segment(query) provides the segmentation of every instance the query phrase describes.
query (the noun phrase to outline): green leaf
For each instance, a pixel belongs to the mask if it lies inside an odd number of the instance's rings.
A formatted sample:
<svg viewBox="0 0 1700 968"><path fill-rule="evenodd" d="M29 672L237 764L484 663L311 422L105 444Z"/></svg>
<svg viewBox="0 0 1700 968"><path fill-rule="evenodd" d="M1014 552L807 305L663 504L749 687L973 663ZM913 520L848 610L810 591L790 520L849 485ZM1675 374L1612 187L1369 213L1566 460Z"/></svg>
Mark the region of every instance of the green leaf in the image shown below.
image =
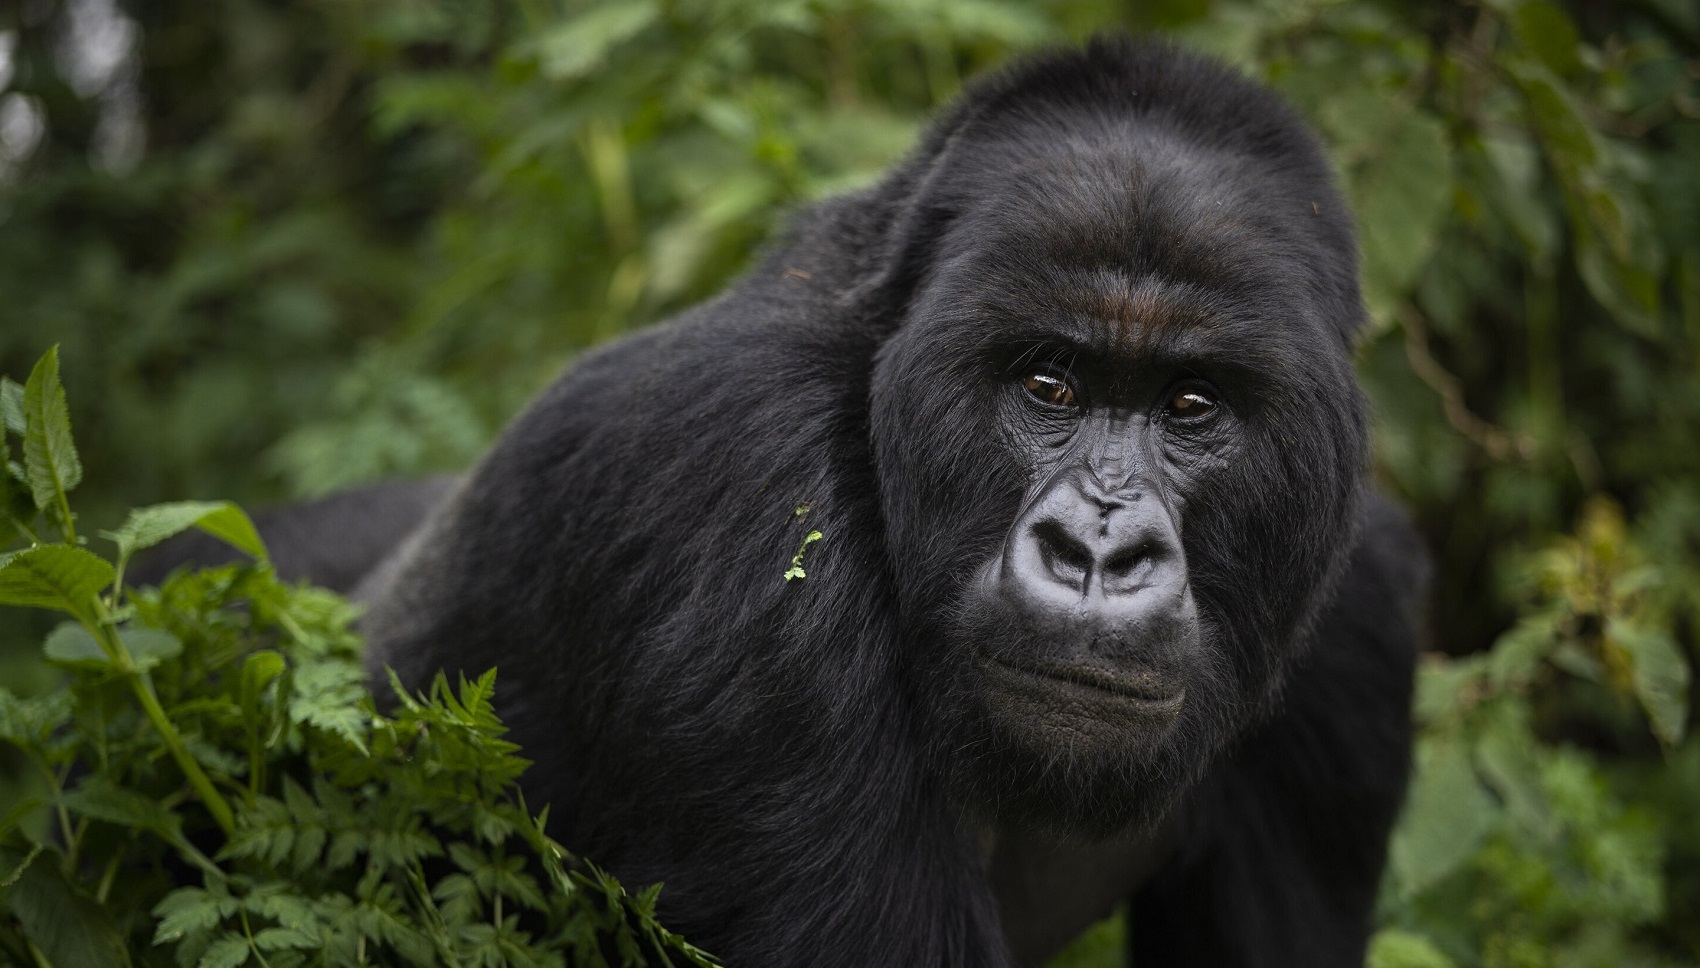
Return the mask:
<svg viewBox="0 0 1700 968"><path fill-rule="evenodd" d="M1587 123L1568 88L1542 65L1520 59L1510 59L1504 65L1522 93L1550 159L1561 172L1573 177L1582 170L1594 168L1600 161L1600 149L1593 131Z"/></svg>
<svg viewBox="0 0 1700 968"><path fill-rule="evenodd" d="M1504 214L1522 243L1532 264L1541 267L1550 267L1562 241L1562 228L1559 216L1543 197L1543 172L1539 151L1526 131L1484 133L1479 139L1479 146L1496 179L1490 188L1491 199Z"/></svg>
<svg viewBox="0 0 1700 968"><path fill-rule="evenodd" d="M1633 672L1633 687L1636 697L1651 721L1655 734L1668 746L1681 741L1686 726L1688 689L1691 671L1680 647L1667 630L1648 628L1624 619L1614 617L1607 620L1605 633L1608 641L1630 655Z"/></svg>
<svg viewBox="0 0 1700 968"><path fill-rule="evenodd" d="M161 504L134 510L119 529L101 534L118 544L120 556L124 558L161 542L194 526L257 559L268 558L267 549L248 516L232 502L185 501Z"/></svg>
<svg viewBox="0 0 1700 968"><path fill-rule="evenodd" d="M1476 777L1467 748L1453 738L1436 738L1425 741L1419 749L1419 765L1402 820L1391 845L1390 866L1400 895L1408 900L1465 862L1494 822L1496 807Z"/></svg>
<svg viewBox="0 0 1700 968"><path fill-rule="evenodd" d="M97 594L112 581L114 573L110 564L86 550L64 545L48 545L25 550L5 558L0 566L0 604L47 608L68 612L90 626L97 624L94 606Z"/></svg>
<svg viewBox="0 0 1700 968"><path fill-rule="evenodd" d="M252 952L247 940L243 936L233 934L225 936L211 945L197 964L197 968L236 968L248 960Z"/></svg>
<svg viewBox="0 0 1700 968"><path fill-rule="evenodd" d="M24 414L24 387L8 377L0 377L0 425L5 430L22 437L26 429Z"/></svg>
<svg viewBox="0 0 1700 968"><path fill-rule="evenodd" d="M611 3L579 15L548 31L537 41L536 50L544 73L555 80L567 80L587 76L597 69L612 50L630 40L659 19L661 6L651 0Z"/></svg>
<svg viewBox="0 0 1700 968"><path fill-rule="evenodd" d="M1365 964L1367 968L1455 968L1454 962L1425 937L1398 929L1385 929L1378 932L1371 942Z"/></svg>
<svg viewBox="0 0 1700 968"><path fill-rule="evenodd" d="M239 703L245 717L252 719L257 718L261 712L260 703L262 693L270 683L284 672L286 663L282 655L273 650L263 650L251 654L244 662L240 683Z"/></svg>
<svg viewBox="0 0 1700 968"><path fill-rule="evenodd" d="M361 699L366 696L364 673L358 666L351 663L323 661L305 664L295 674L293 692L288 701L288 715L292 722L312 726L338 736L363 753L366 749L367 716L361 707Z"/></svg>
<svg viewBox="0 0 1700 968"><path fill-rule="evenodd" d="M13 916L24 934L46 957L48 963L58 966L117 966L131 964L120 932L102 907L66 880L58 865L43 859L48 854L37 854L33 862L14 872L15 882L0 895L0 905ZM9 852L0 851L0 868L11 867Z"/></svg>
<svg viewBox="0 0 1700 968"><path fill-rule="evenodd" d="M74 668L97 669L111 667L111 660L96 638L82 624L67 622L55 627L43 645L43 656L50 662ZM128 652L136 670L146 670L182 653L182 643L174 634L161 629L138 627L127 627L118 630L118 636Z"/></svg>
<svg viewBox="0 0 1700 968"><path fill-rule="evenodd" d="M1562 76L1575 75L1585 67L1579 55L1581 44L1576 28L1560 8L1543 0L1524 0L1511 9L1509 19L1516 38L1550 70Z"/></svg>
<svg viewBox="0 0 1700 968"><path fill-rule="evenodd" d="M86 779L76 788L58 799L61 805L75 813L93 819L154 832L171 841L177 840L181 832L181 818L154 798L120 787L104 776L94 775Z"/></svg>
<svg viewBox="0 0 1700 968"><path fill-rule="evenodd" d="M218 925L224 915L220 905L230 901L197 887L184 887L171 891L150 912L159 920L152 941L156 945L177 941L187 934L207 931Z"/></svg>
<svg viewBox="0 0 1700 968"><path fill-rule="evenodd" d="M807 578L806 573L802 566L802 561L804 554L811 545L822 538L822 531L814 530L805 536L796 554L792 559L790 568L783 575L783 580L787 582Z"/></svg>
<svg viewBox="0 0 1700 968"><path fill-rule="evenodd" d="M0 852L0 891L10 888L20 880L27 869L46 848L37 843L20 861L12 851Z"/></svg>
<svg viewBox="0 0 1700 968"><path fill-rule="evenodd" d="M1324 103L1320 119L1339 144L1338 157L1344 169L1362 238L1364 294L1367 307L1379 323L1388 323L1399 301L1410 291L1434 250L1452 193L1451 154L1443 122L1435 116L1418 108L1391 106L1389 92L1365 89L1345 91Z"/></svg>
<svg viewBox="0 0 1700 968"><path fill-rule="evenodd" d="M57 503L80 482L83 470L72 439L69 413L64 391L59 379L58 350L56 346L47 352L35 366L25 386L22 401L24 423L24 463L36 508L44 510Z"/></svg>

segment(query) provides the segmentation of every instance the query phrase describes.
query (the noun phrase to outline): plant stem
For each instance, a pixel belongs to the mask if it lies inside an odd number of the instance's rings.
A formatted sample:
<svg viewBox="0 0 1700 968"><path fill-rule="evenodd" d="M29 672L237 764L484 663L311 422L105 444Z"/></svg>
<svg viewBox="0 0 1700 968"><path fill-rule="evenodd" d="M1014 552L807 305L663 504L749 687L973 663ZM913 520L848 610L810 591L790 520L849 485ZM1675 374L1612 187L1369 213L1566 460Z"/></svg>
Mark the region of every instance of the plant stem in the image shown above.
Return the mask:
<svg viewBox="0 0 1700 968"><path fill-rule="evenodd" d="M192 787L227 836L234 833L234 815L228 803L216 789L208 776L186 748L181 735L170 722L154 691L151 677L136 668L134 661L110 622L110 615L97 598L94 605L98 623L85 626L97 639L117 670L127 681L148 719L159 733Z"/></svg>
<svg viewBox="0 0 1700 968"><path fill-rule="evenodd" d="M174 728L155 695L150 677L131 668L127 674L133 691L142 705L145 713L159 732L193 788L227 836L234 833L234 817L230 807L201 767L188 751L180 735Z"/></svg>
<svg viewBox="0 0 1700 968"><path fill-rule="evenodd" d="M56 473L55 478L55 485L57 493L57 501L61 518L61 532L65 543L74 547L78 545L72 514L65 489L58 484Z"/></svg>

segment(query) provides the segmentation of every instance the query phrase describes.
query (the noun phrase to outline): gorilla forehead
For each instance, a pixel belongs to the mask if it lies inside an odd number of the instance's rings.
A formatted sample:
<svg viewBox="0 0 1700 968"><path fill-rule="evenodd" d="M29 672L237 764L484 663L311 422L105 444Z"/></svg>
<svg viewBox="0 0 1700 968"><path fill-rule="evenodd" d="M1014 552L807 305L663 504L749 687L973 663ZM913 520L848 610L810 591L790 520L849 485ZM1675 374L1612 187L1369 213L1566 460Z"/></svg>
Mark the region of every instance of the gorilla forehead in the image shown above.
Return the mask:
<svg viewBox="0 0 1700 968"><path fill-rule="evenodd" d="M951 167L961 167L946 204L956 217L941 244L934 291L950 290L946 317L970 314L983 321L1028 322L1064 330L1072 341L1130 355L1245 352L1280 355L1281 346L1314 354L1316 336L1343 325L1327 318L1329 281L1311 267L1339 259L1338 241L1324 225L1306 226L1322 206L1304 199L1306 184L1272 162L1184 141L1160 124L1100 119L1096 130L1057 126L1054 120L992 138L967 132L951 152Z"/></svg>

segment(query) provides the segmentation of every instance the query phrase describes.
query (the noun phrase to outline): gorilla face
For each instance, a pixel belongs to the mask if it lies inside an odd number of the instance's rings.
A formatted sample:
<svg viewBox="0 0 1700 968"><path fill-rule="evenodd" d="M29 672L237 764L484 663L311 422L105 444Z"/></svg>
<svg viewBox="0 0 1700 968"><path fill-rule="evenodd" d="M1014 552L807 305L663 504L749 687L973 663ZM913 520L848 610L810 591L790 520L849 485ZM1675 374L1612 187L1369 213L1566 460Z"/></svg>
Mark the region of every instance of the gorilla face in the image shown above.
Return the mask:
<svg viewBox="0 0 1700 968"><path fill-rule="evenodd" d="M1306 225L1312 202L1264 190L1277 181L1247 176L1255 161L1182 151L1159 137L1134 138L1075 118L1059 139L962 138L955 151L957 195L932 200L944 217L933 244L936 270L915 291L904 327L883 347L873 386L874 431L892 559L904 589L910 680L922 694L932 759L964 806L985 818L1097 835L1153 824L1193 784L1223 745L1266 711L1350 545L1364 452L1363 409L1315 267L1351 259L1324 230ZM1056 195L1057 168L1069 170L1069 195Z"/></svg>

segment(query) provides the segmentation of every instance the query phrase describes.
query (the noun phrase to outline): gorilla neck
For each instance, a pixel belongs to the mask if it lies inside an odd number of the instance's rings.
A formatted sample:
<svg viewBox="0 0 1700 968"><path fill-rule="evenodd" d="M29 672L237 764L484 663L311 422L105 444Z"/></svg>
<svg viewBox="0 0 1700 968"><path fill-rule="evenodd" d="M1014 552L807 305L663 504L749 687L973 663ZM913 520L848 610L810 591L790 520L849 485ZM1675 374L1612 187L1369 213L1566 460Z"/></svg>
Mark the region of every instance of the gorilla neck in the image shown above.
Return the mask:
<svg viewBox="0 0 1700 968"><path fill-rule="evenodd" d="M1113 914L1114 907L1131 896L1172 852L1179 822L1173 814L1154 829L1135 836L1094 842L1004 827L985 833L987 874L1002 917L1005 933L1017 966L1041 966L1094 923Z"/></svg>

